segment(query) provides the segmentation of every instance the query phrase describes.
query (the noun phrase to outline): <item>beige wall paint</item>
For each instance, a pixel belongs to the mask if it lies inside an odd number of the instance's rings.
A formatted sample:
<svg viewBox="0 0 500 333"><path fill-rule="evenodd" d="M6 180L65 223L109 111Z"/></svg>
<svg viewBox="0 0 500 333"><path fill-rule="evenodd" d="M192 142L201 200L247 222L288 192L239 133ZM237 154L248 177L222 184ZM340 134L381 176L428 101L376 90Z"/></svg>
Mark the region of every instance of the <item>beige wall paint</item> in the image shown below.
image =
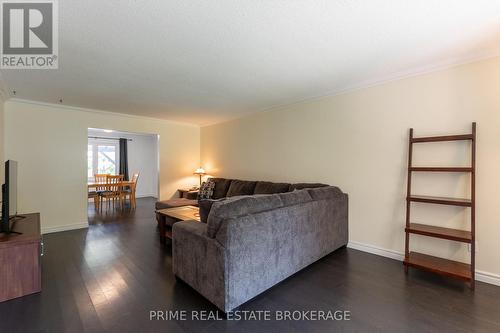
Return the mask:
<svg viewBox="0 0 500 333"><path fill-rule="evenodd" d="M18 187L20 212L41 212L42 220L42 228L46 231L53 231L75 226L85 226L87 222L87 194L86 183L87 161L87 128L101 128L138 133L160 134L159 148L160 152L160 199L166 199L174 195L177 188L194 184L196 180L192 173L199 163L199 127L145 118L133 117L100 112L92 112L81 109L10 100L5 103L5 158L19 161L19 171Z"/></svg>
<svg viewBox="0 0 500 333"><path fill-rule="evenodd" d="M400 80L346 94L304 102L228 122L201 128L201 159L208 172L216 176L291 182L303 181L324 182L339 186L350 195L350 240L400 253L404 251L404 227L408 128L414 127L417 136L436 134L470 132L470 123L475 120L478 124L477 169L477 237L478 241L477 270L500 275L500 203L500 57L437 72ZM468 143L435 143L415 149L415 165L465 165L470 161L467 154ZM469 196L468 175L430 175L417 175L414 181L414 193L462 196ZM466 228L468 224L467 209L426 205L415 205L414 221L425 223ZM465 261L467 257L467 247L457 243L415 236L412 247L423 252Z"/></svg>
<svg viewBox="0 0 500 333"><path fill-rule="evenodd" d="M5 103L4 95L3 91L0 90L0 184L3 184L4 180L4 135L5 131L4 126L4 101ZM0 192L0 201L2 197L1 191Z"/></svg>

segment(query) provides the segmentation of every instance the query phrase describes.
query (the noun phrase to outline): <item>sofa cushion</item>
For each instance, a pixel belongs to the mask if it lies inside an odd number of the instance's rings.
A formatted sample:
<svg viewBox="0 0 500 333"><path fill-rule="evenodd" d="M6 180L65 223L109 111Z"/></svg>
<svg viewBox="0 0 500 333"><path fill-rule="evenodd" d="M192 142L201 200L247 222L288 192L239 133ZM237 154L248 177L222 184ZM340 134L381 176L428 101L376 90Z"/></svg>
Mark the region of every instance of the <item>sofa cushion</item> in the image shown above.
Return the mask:
<svg viewBox="0 0 500 333"><path fill-rule="evenodd" d="M211 199L202 199L198 201L199 208L200 222L205 223L207 223L208 217L212 207L215 202L226 200L226 198L222 198L220 199L215 199L217 200Z"/></svg>
<svg viewBox="0 0 500 333"><path fill-rule="evenodd" d="M223 198L227 196L227 193L232 181L231 179L219 178L210 178L214 183L215 181L215 186L213 192L212 199L218 199Z"/></svg>
<svg viewBox="0 0 500 333"><path fill-rule="evenodd" d="M255 181L233 180L232 181L226 196L228 197L246 195L250 195L254 194L254 190L256 186L257 181Z"/></svg>
<svg viewBox="0 0 500 333"><path fill-rule="evenodd" d="M193 190L194 191L189 191L184 194L184 198L192 200L198 200L198 197L199 191Z"/></svg>
<svg viewBox="0 0 500 333"><path fill-rule="evenodd" d="M291 184L287 183L277 183L262 181L258 181L256 185L254 190L254 194L271 194L288 192Z"/></svg>
<svg viewBox="0 0 500 333"><path fill-rule="evenodd" d="M328 186L330 185L319 183L298 183L294 184L291 184L290 187L290 191L305 189L313 188L324 187Z"/></svg>
<svg viewBox="0 0 500 333"><path fill-rule="evenodd" d="M295 205L301 203L309 202L313 200L311 196L308 191L309 190L298 190L291 192L278 194L278 195L283 203L283 206L288 206Z"/></svg>
<svg viewBox="0 0 500 333"><path fill-rule="evenodd" d="M245 196L228 198L225 200L214 202L208 216L207 235L214 239L223 221L230 218L253 214L281 207L283 206L281 199L278 195L254 195L252 196Z"/></svg>
<svg viewBox="0 0 500 333"><path fill-rule="evenodd" d="M195 206L199 205L197 200L191 200L183 198L179 198L177 199L173 199L161 201L157 201L155 205L156 210L171 208L185 206L191 205Z"/></svg>
<svg viewBox="0 0 500 333"><path fill-rule="evenodd" d="M313 200L330 199L334 199L344 195L344 194L338 187L332 186L329 186L325 187L309 189L307 190L312 198Z"/></svg>

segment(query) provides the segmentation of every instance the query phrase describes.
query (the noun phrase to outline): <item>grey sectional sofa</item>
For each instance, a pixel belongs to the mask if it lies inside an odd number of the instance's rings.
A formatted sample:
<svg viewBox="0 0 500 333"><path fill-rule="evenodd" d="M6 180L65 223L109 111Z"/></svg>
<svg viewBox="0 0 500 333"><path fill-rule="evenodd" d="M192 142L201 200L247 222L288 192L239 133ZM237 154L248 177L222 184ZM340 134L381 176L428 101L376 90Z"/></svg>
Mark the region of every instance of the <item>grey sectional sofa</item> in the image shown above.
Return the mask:
<svg viewBox="0 0 500 333"><path fill-rule="evenodd" d="M320 183L297 183L293 184L287 183L277 183L265 181L251 181L235 179L217 178L210 178L215 184L214 192L212 199L220 199L229 197L245 195L270 194L288 192L305 188L312 188L328 186ZM196 197L189 197L187 198L177 198L159 201L156 202L155 209L157 210L185 206L189 205L198 206L199 202ZM203 213L205 210L205 206L199 208ZM157 214L157 221L162 217Z"/></svg>
<svg viewBox="0 0 500 333"><path fill-rule="evenodd" d="M327 186L327 185L319 183L297 183L293 184L287 183L277 183L265 181L250 181L234 179L218 178L211 178L211 181L215 182L215 186L213 195L213 199L219 199L227 197L244 195L265 194L270 194L287 192L305 188L313 188ZM198 205L198 202L195 197L189 197L187 198L179 198L164 200L156 202L155 210L191 205Z"/></svg>
<svg viewBox="0 0 500 333"><path fill-rule="evenodd" d="M173 270L175 275L195 289L224 312L230 311L307 266L335 250L346 245L348 241L348 196L338 188L330 186L291 191L290 186L282 193L235 196L212 202L206 223L190 222L175 223L173 227Z"/></svg>

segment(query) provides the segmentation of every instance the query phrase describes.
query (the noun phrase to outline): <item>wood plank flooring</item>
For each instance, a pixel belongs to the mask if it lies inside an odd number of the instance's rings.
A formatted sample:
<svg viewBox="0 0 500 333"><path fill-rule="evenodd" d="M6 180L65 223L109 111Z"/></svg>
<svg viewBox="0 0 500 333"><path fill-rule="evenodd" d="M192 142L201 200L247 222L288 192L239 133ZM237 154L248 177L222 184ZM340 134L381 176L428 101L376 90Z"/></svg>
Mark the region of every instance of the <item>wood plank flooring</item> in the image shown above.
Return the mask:
<svg viewBox="0 0 500 333"><path fill-rule="evenodd" d="M153 209L155 201L151 198L138 199L138 210L94 215L93 207L89 208L90 228L44 235L45 253L43 260L43 291L39 294L0 303L0 332L71 332L331 332L500 332L500 288L479 282L474 293L462 283L410 268L410 275L406 276L401 262L349 249L341 249L317 262L242 306L239 310L268 310L272 311L301 310L346 310L351 312L351 321L149 321L149 310L216 310L214 306L184 283L176 282L171 271L171 248L159 245Z"/></svg>

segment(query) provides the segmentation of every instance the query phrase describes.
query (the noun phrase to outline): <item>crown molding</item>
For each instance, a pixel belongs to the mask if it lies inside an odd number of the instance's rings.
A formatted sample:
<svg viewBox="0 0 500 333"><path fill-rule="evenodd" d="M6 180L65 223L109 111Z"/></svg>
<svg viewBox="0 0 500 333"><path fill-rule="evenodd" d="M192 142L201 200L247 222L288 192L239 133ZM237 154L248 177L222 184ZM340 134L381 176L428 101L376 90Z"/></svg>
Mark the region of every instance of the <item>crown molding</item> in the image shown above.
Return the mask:
<svg viewBox="0 0 500 333"><path fill-rule="evenodd" d="M489 52L476 53L472 55L468 55L467 57L456 58L452 58L407 70L395 72L391 74L370 79L357 84L354 84L345 88L336 90L329 94L318 96L312 99L320 99L337 95L345 94L397 81L439 72L471 64L488 60L494 58L500 57L500 48L499 48Z"/></svg>
<svg viewBox="0 0 500 333"><path fill-rule="evenodd" d="M86 108L73 106L62 104L58 104L42 102L32 100L17 98L10 98L8 102L13 102L34 105L48 107L56 108L66 110L74 110L76 111L90 113L123 117L135 119L145 120L164 123L166 124L187 126L199 128L199 126L195 124L163 119L144 116L133 115L131 114L114 112L95 109Z"/></svg>
<svg viewBox="0 0 500 333"><path fill-rule="evenodd" d="M255 111L249 111L248 113L228 119L224 121L201 125L204 127L233 121L251 116L258 113L280 110L296 105L308 102L318 101L324 99L351 93L405 79L421 76L446 70L495 58L500 57L500 48L485 52L481 52L472 54L465 57L455 58L450 58L442 61L411 69L396 72L386 75L373 78L341 88L332 90L323 94L313 96L290 102L278 104Z"/></svg>
<svg viewBox="0 0 500 333"><path fill-rule="evenodd" d="M0 97L4 100L63 109L69 109L84 112L119 116L152 121L200 128L233 121L251 116L259 113L280 110L303 103L317 101L370 88L409 78L430 74L494 58L500 57L500 48L488 51L471 54L464 57L446 59L446 60L407 70L395 72L387 75L376 77L357 83L321 94L285 103L282 103L256 110L251 110L241 115L233 117L220 121L198 124L137 115L74 106L42 102L31 100L10 97L6 91L6 85L0 74Z"/></svg>

